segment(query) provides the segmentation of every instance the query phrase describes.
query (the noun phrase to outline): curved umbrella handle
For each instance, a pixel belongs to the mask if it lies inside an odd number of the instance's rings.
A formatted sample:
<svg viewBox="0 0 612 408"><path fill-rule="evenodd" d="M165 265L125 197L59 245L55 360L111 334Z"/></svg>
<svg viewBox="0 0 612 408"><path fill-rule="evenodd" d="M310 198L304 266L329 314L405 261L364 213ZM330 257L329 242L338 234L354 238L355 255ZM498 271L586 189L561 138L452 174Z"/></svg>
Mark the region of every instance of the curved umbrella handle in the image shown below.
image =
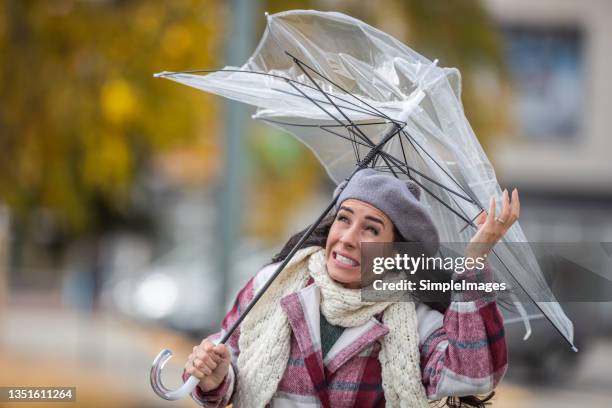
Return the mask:
<svg viewBox="0 0 612 408"><path fill-rule="evenodd" d="M172 401L186 397L193 391L199 382L199 379L191 375L188 380L178 389L173 391L167 388L162 384L161 373L166 363L172 357L172 352L167 349L163 349L153 361L150 373L150 383L155 393L161 398Z"/></svg>

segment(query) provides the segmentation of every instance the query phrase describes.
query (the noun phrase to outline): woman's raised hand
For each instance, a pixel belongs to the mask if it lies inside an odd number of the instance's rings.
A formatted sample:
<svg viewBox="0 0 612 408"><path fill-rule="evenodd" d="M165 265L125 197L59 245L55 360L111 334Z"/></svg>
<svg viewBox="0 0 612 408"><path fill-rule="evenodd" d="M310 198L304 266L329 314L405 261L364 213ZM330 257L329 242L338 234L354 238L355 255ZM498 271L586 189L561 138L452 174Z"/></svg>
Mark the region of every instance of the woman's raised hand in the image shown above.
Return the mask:
<svg viewBox="0 0 612 408"><path fill-rule="evenodd" d="M187 363L185 365L185 369L187 373L200 379L199 387L205 392L211 391L217 388L223 381L228 372L231 358L228 348L224 344L215 345L205 338L198 346L193 347L193 352L189 355Z"/></svg>
<svg viewBox="0 0 612 408"><path fill-rule="evenodd" d="M515 188L512 192L512 196L511 200L507 189L504 190L502 196L502 208L500 214L496 217L496 203L493 197L490 200L488 213L482 212L476 220L476 224L478 229L468 245L466 251L466 256L474 258L486 256L492 248L501 238L512 225L519 219L520 205L518 190Z"/></svg>

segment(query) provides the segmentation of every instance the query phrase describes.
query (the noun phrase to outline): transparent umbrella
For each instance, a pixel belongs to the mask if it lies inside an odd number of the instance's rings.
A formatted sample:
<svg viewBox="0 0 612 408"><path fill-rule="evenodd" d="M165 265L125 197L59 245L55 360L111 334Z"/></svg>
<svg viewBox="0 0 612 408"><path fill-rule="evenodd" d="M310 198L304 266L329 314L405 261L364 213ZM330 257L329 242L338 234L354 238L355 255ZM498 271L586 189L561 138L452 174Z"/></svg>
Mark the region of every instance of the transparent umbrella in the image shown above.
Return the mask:
<svg viewBox="0 0 612 408"><path fill-rule="evenodd" d="M491 197L501 197L501 190L492 167L465 116L461 101L461 79L458 69L440 67L387 34L347 15L331 12L294 10L267 16L267 28L255 52L243 66L212 70L164 72L155 75L251 105L257 109L253 117L290 132L314 152L336 184L349 179L359 169L370 167L416 183L424 190L421 200L428 209L438 229L441 242L468 243L474 232L475 220ZM507 282L517 292L529 300L573 348L573 326L551 293L533 254L527 245L509 246L503 242L527 242L519 223L515 223L492 252L504 267L496 269L496 278ZM170 391L161 384L161 367L172 354L165 349L155 361L151 373L151 382L157 394L167 399L175 399L187 394L198 382L192 377L179 391ZM308 232L271 278L271 284L307 236ZM310 228L311 232L335 204L334 200ZM513 303L523 316L529 333L527 314L519 301ZM240 323L240 318L220 341L225 342Z"/></svg>

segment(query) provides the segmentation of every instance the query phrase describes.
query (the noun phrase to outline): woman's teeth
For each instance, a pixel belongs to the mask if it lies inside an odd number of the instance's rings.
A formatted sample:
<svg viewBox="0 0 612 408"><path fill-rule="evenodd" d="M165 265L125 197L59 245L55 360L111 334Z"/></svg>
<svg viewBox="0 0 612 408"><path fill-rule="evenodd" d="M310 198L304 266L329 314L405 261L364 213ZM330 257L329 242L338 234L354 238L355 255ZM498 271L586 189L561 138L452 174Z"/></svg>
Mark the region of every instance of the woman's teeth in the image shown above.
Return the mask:
<svg viewBox="0 0 612 408"><path fill-rule="evenodd" d="M340 254L336 253L336 259L340 262L349 266L357 266L358 264L357 262L351 259Z"/></svg>

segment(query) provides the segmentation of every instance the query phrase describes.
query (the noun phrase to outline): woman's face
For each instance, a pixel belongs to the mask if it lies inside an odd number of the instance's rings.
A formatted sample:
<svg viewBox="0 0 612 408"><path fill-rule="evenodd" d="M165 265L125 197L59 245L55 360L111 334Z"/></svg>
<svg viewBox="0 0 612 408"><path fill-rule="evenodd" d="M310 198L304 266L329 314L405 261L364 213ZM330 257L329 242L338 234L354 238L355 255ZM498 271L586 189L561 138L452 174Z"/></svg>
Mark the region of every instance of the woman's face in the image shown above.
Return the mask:
<svg viewBox="0 0 612 408"><path fill-rule="evenodd" d="M361 242L393 242L394 235L392 222L385 214L372 205L353 199L347 199L341 205L329 232L326 245L327 269L331 278L349 288L359 288L361 275L360 265L361 255Z"/></svg>

